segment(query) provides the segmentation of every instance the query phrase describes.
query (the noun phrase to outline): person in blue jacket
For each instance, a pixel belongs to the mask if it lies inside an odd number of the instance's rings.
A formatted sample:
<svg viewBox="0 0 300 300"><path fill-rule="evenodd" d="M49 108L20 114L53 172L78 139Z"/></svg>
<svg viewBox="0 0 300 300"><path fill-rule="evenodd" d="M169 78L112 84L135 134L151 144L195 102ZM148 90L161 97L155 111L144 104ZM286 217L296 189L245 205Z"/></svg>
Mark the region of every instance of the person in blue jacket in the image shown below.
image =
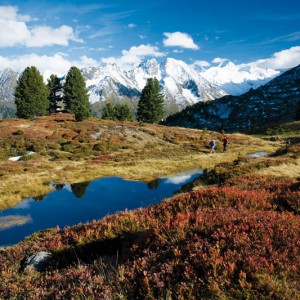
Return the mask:
<svg viewBox="0 0 300 300"><path fill-rule="evenodd" d="M210 150L211 148L210 154L211 154L215 152L216 142L213 140L211 140L209 144Z"/></svg>

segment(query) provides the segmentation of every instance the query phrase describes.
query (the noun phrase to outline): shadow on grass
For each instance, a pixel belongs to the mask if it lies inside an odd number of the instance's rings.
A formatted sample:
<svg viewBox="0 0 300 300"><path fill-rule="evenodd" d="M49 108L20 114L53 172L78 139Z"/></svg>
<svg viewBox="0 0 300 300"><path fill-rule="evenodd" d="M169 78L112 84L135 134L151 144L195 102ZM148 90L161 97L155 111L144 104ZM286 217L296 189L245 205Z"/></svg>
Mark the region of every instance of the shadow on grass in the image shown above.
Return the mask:
<svg viewBox="0 0 300 300"><path fill-rule="evenodd" d="M140 240L145 233L146 232L142 232L132 233L127 233L123 235L118 236L114 238L109 238L102 240L97 240L85 243L81 245L77 245L61 251L55 252L52 260L47 269L47 270L56 269L62 269L66 267L83 263L84 264L90 264L99 259L105 257L106 259L110 257L114 259L117 258L121 262L127 259L129 251L132 246L136 241Z"/></svg>

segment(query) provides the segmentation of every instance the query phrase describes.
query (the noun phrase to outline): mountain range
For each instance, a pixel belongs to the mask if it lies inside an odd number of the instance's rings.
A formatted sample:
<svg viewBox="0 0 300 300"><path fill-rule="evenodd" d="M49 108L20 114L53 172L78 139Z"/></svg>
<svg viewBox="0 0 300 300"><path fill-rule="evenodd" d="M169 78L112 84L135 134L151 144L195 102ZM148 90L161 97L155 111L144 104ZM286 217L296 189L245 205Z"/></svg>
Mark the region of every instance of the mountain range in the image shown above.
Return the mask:
<svg viewBox="0 0 300 300"><path fill-rule="evenodd" d="M190 65L182 61L171 58L167 58L164 62L159 63L154 59L145 60L138 66L130 70L123 70L117 64L98 65L82 69L82 73L86 80L87 86L90 92L90 100L93 112L97 115L101 115L101 108L106 101L114 103L127 103L132 109L136 109L141 92L148 78L155 77L159 80L162 91L165 96L165 109L167 115L180 111L186 107L194 104L198 102L203 102L213 100L229 94L232 95L239 95L247 91L251 88L256 88L261 85L266 83L279 73L278 71L259 68L253 65L236 65L230 62L205 69L196 65ZM10 117L14 116L14 98L13 93L18 75L18 73L10 69L0 70L0 117Z"/></svg>
<svg viewBox="0 0 300 300"><path fill-rule="evenodd" d="M238 131L247 131L262 127L288 122L300 119L300 65L291 69L276 77L266 84L256 89L251 89L247 92L239 96L225 96L210 102L206 102L198 103L170 116L166 120L165 125L186 127L203 129L204 128L217 131L224 130L229 132Z"/></svg>
<svg viewBox="0 0 300 300"><path fill-rule="evenodd" d="M162 91L165 96L165 109L167 115L180 111L186 107L194 104L200 101L207 101L216 99L228 94L233 95L239 95L246 92L251 88L256 88L266 83L280 72L270 69L263 69L251 64L245 65L236 65L231 62L206 69L198 67L197 65L189 65L182 61L171 58L167 58L164 62L158 63L156 59L152 59L144 61L137 67L128 71L120 69L116 64L109 64L104 66L90 67L82 70L90 92L90 100L92 104L98 104L104 101L127 103L135 109L139 98L140 94L148 78L155 77L159 80Z"/></svg>

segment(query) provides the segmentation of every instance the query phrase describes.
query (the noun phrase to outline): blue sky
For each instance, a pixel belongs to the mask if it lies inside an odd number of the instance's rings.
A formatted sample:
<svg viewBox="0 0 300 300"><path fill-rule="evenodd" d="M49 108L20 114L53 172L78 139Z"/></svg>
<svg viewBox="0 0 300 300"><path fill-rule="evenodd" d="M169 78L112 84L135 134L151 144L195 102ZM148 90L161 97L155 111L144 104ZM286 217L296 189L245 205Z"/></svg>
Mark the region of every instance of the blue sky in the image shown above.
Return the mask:
<svg viewBox="0 0 300 300"><path fill-rule="evenodd" d="M226 60L239 64L259 61L262 66L277 69L289 68L300 63L300 1L294 0L253 0L249 1L233 0L194 0L182 1L160 0L143 1L138 0L82 1L0 1L0 67L24 68L26 64L36 65L44 70L51 70L61 74L72 64L80 66L102 63L115 62L124 67L129 68L136 65L145 58L155 57L159 60L169 57L181 59L190 64L195 63L207 67Z"/></svg>

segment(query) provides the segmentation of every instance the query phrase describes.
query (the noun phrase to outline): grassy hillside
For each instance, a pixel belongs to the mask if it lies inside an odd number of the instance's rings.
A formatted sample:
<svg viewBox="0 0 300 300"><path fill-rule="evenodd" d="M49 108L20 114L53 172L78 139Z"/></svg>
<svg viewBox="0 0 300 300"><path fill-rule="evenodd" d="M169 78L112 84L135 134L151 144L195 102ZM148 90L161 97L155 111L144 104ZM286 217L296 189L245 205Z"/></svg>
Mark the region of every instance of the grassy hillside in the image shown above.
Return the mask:
<svg viewBox="0 0 300 300"><path fill-rule="evenodd" d="M271 141L269 136L248 136L239 134L229 135L229 149L224 154L221 150L222 134L206 131L124 122L116 122L91 119L81 123L74 122L68 114L30 120L4 120L0 122L0 139L2 160L0 164L0 181L1 205L9 205L36 190L47 191L47 182L73 182L108 175L115 175L136 179L149 179L196 167L208 168L204 175L182 189L178 195L146 208L112 215L100 220L63 229L55 228L37 233L17 245L0 250L0 298L7 299L206 299L300 299L299 281L300 277L300 181L300 153L299 132L293 130L295 124L287 126L291 129L279 136L279 140ZM40 251L52 252L52 259L41 273L22 267L22 260ZM218 141L217 153L210 155L206 144L213 138ZM271 154L267 157L249 158L247 154L265 150ZM23 160L15 162L7 161L8 156L24 154ZM287 138L292 138L292 145L287 147L283 141ZM37 152L26 156L28 150Z"/></svg>
<svg viewBox="0 0 300 300"><path fill-rule="evenodd" d="M197 167L210 169L220 162L232 161L240 156L259 151L273 152L283 146L282 141L271 142L263 139L239 134L229 135L229 149L226 153L222 153L221 141L223 134L206 131L146 124L141 124L134 122L117 122L105 120L91 119L81 122L75 122L72 116L67 114L58 114L47 117L39 117L32 120L10 119L4 119L0 121L0 204L1 209L15 204L26 197L44 194L50 191L49 183L79 182L105 176L121 176L127 179L149 180L176 172ZM217 140L217 154L209 155L208 143L211 138ZM8 157L22 156L21 161L9 161ZM32 150L34 154L25 154Z"/></svg>

